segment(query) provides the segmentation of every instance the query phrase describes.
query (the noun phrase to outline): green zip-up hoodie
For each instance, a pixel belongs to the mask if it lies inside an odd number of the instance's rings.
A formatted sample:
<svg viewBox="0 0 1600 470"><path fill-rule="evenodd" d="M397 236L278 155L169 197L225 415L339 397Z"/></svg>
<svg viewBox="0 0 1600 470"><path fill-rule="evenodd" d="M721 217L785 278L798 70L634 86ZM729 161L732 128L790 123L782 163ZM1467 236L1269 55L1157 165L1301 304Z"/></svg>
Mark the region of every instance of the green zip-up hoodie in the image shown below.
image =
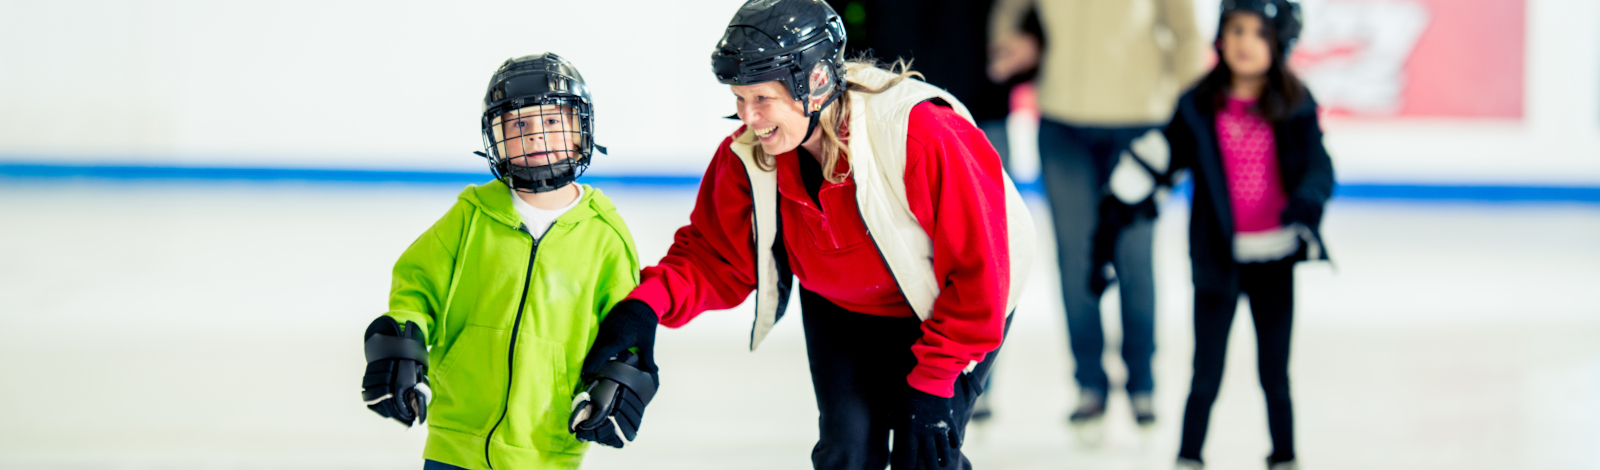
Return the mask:
<svg viewBox="0 0 1600 470"><path fill-rule="evenodd" d="M537 244L524 229L520 214L514 209L509 188L499 180L462 190L455 205L407 249L395 265L388 314L402 325L409 320L421 326L429 344L431 400L427 417L429 432L423 458L472 469L578 469L588 444L576 440L566 429L571 401L580 385L580 368L605 314L638 284L639 263L630 233L607 196L585 184L582 199L573 209L559 217Z"/></svg>

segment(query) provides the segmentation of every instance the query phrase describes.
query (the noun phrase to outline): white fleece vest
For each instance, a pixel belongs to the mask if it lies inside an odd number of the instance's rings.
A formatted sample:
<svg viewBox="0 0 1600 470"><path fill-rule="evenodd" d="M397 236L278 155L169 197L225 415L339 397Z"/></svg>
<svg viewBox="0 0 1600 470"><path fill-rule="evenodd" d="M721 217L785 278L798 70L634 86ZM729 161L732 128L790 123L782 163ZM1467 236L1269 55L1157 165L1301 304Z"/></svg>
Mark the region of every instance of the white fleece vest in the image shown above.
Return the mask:
<svg viewBox="0 0 1600 470"><path fill-rule="evenodd" d="M909 208L904 181L909 114L914 106L928 100L941 100L969 122L974 121L965 107L946 91L917 80L907 79L879 94L847 92L853 111L850 117L850 165L856 188L858 208L871 237L912 309L921 320L928 320L942 284L933 269L931 240ZM778 220L776 171L760 171L753 159L752 144L740 144L736 138L730 149L741 158L751 183L757 262L756 310L751 339L751 350L755 349L783 314L789 295L791 273L781 267L774 251L778 235ZM1011 179L1002 170L1007 216L1011 267L1007 314L1013 312L1031 267L1034 245L1034 227L1030 215ZM846 80L877 89L897 75L873 67L850 70Z"/></svg>

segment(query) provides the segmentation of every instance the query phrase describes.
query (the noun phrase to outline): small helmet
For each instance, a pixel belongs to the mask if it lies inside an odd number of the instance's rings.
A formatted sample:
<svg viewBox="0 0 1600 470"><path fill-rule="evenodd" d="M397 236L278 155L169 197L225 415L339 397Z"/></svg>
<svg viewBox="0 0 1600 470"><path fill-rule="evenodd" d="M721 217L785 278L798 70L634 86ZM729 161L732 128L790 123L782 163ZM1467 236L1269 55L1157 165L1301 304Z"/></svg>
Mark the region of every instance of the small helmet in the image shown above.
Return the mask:
<svg viewBox="0 0 1600 470"><path fill-rule="evenodd" d="M1257 14L1270 24L1275 32L1279 56L1286 59L1300 36L1303 23L1302 14L1298 1L1292 0L1222 0L1218 34L1221 35L1221 22L1225 20L1229 14L1235 11L1245 11Z"/></svg>
<svg viewBox="0 0 1600 470"><path fill-rule="evenodd" d="M488 159L493 175L515 190L523 192L543 192L559 189L579 177L589 165L593 149L605 154L605 148L594 144L594 117L590 93L581 75L571 63L551 52L508 59L493 74L484 98L480 132L486 149L476 153ZM543 157L544 164L534 164L533 159Z"/></svg>
<svg viewBox="0 0 1600 470"><path fill-rule="evenodd" d="M839 15L823 0L748 0L736 13L728 25L711 58L713 70L719 82L730 85L749 85L776 80L783 82L795 100L803 102L803 113L812 120L804 140L809 139L822 109L843 95L844 87L842 83L846 37L844 25Z"/></svg>

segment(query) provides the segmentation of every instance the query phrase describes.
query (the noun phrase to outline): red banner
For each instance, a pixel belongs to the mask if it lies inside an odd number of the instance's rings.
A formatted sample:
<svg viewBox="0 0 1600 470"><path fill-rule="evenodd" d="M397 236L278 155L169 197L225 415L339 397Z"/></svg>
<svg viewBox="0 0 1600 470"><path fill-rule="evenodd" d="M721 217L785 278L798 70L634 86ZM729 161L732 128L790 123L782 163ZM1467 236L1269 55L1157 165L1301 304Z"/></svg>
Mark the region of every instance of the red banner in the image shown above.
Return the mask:
<svg viewBox="0 0 1600 470"><path fill-rule="evenodd" d="M1525 4L1523 0L1305 0L1303 4L1306 23L1304 33L1290 61L1295 71L1306 80L1324 107L1334 114L1361 117L1447 117L1521 119L1523 111Z"/></svg>

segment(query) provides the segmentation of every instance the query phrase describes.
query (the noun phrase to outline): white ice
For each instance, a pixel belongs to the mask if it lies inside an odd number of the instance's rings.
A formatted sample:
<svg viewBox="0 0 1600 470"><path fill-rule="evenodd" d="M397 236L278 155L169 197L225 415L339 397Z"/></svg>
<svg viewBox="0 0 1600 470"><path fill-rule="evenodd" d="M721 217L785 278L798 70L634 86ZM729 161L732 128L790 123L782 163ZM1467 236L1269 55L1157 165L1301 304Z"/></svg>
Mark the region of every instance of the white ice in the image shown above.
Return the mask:
<svg viewBox="0 0 1600 470"><path fill-rule="evenodd" d="M385 308L390 268L401 251L451 204L458 189L444 185L2 180L0 192L0 468L418 468L425 431L382 420L360 404L361 330ZM1292 364L1298 452L1307 469L1413 469L1600 468L1600 272L1600 206L1589 204L1386 202L1336 200L1327 211L1326 240L1337 265L1300 266ZM1157 427L1142 433L1133 425L1125 394L1113 394L1105 443L1094 447L1075 442L1064 422L1074 397L1052 246L1045 244L995 374L995 420L972 428L965 449L979 469L1164 469L1173 466L1192 350L1185 207L1171 203L1155 235L1158 284ZM662 385L636 443L623 451L594 447L585 464L592 469L807 469L817 421L796 305L757 352L747 352L749 307L707 313L689 326L659 334ZM1260 469L1269 447L1247 307L1241 306L1205 453L1211 469ZM658 260L692 207L692 191L604 186L630 224L645 262ZM1107 367L1120 384L1115 300L1106 301ZM1052 240L1042 206L1033 200L1041 240Z"/></svg>

